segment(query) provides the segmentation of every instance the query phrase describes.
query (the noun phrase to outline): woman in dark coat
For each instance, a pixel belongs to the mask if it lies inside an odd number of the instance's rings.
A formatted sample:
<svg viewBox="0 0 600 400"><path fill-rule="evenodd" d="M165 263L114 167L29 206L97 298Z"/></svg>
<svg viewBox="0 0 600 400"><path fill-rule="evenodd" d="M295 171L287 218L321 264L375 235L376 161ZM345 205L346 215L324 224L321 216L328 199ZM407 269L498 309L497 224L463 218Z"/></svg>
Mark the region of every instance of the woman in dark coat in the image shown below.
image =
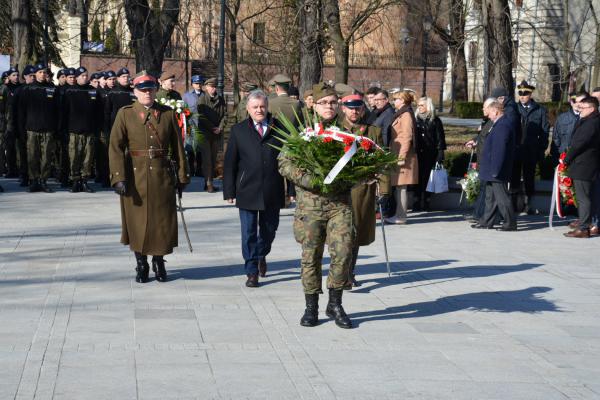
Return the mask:
<svg viewBox="0 0 600 400"><path fill-rule="evenodd" d="M446 146L444 129L441 120L435 114L435 109L432 99L427 97L423 97L418 100L416 116L416 147L418 156L419 172L419 182L417 186L416 196L416 200L413 206L414 211L424 210L429 211L429 206L431 193L425 192L430 174L436 163L442 163L444 159L444 153Z"/></svg>

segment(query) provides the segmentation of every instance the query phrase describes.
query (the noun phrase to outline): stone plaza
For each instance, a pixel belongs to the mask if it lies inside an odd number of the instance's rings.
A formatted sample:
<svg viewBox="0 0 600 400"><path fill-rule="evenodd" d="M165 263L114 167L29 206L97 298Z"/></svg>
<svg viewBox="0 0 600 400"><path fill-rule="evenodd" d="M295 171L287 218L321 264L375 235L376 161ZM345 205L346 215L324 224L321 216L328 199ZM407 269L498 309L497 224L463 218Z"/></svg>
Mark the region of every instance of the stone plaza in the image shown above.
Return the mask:
<svg viewBox="0 0 600 400"><path fill-rule="evenodd" d="M363 286L344 293L343 303L356 328L341 330L324 314L327 295L320 298L320 325L311 329L298 325L305 305L299 278L300 249L292 234L293 209L282 210L279 230L268 262L269 270L258 289L245 287L237 208L225 204L221 194L199 193L200 181L196 178L183 198L194 253L189 253L181 228L178 249L166 258L170 282L138 284L134 281L134 256L120 242L119 198L109 190L90 193L27 193L13 180L0 179L7 193L0 194L0 399L512 399L600 399L600 239L565 239L566 220L550 231L545 216L519 217L519 232L473 231L459 210L410 214L407 226L385 226L392 274L388 277L379 225L375 244L361 249L357 275ZM326 276L329 259L326 252L323 262Z"/></svg>

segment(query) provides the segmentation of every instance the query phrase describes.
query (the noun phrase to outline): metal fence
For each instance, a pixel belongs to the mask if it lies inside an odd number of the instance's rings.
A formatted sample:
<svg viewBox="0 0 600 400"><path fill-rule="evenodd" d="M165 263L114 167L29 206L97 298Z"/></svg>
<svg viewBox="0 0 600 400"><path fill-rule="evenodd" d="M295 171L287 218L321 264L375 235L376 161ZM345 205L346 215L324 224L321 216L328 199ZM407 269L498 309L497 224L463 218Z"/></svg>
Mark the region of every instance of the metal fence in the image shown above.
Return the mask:
<svg viewBox="0 0 600 400"><path fill-rule="evenodd" d="M357 54L350 54L349 59L349 67L381 69L394 69L404 67L419 67L423 66L423 60L421 54L416 54L407 52L404 56L400 55ZM437 67L442 68L446 67L447 60L445 52L428 53L427 62L427 67ZM335 65L335 55L331 52L325 54L324 65L329 66Z"/></svg>

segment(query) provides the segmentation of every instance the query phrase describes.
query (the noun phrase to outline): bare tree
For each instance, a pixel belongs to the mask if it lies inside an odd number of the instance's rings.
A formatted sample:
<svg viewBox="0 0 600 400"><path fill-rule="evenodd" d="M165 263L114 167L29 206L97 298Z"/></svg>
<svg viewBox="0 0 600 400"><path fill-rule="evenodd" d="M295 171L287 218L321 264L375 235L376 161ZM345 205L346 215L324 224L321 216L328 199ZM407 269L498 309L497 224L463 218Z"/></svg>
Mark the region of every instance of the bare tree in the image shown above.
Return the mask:
<svg viewBox="0 0 600 400"><path fill-rule="evenodd" d="M35 53L34 38L32 25L31 4L31 0L12 0L11 5L12 39L13 37L14 64L22 68L25 64L34 62L37 57Z"/></svg>
<svg viewBox="0 0 600 400"><path fill-rule="evenodd" d="M514 85L512 72L513 68L513 47L511 23L511 17L508 0L482 0L482 22L484 31L485 57L484 62L487 67L487 74L484 85L488 90L495 87L502 87L511 92Z"/></svg>
<svg viewBox="0 0 600 400"><path fill-rule="evenodd" d="M323 49L322 45L323 41L322 34L322 25L321 0L297 0L297 8L299 29L300 49L300 70L299 89L301 94L308 89L321 80L322 71Z"/></svg>
<svg viewBox="0 0 600 400"><path fill-rule="evenodd" d="M341 83L347 83L348 79L349 61L349 52L350 44L355 38L361 27L374 15L381 12L391 5L398 2L395 0L366 0L360 3L349 3L353 8L352 12L347 13L349 18L343 24L340 15L340 0L321 0L324 20L327 22L327 35L333 48L335 55L335 81ZM371 32L363 33L363 35Z"/></svg>
<svg viewBox="0 0 600 400"><path fill-rule="evenodd" d="M150 7L147 0L124 0L125 10L128 28L131 33L132 41L135 52L136 64L136 70L147 70L151 73L158 75L161 71L165 51L170 41L174 28L177 23L180 7L180 0L164 0L161 8L158 2L153 1L153 7Z"/></svg>

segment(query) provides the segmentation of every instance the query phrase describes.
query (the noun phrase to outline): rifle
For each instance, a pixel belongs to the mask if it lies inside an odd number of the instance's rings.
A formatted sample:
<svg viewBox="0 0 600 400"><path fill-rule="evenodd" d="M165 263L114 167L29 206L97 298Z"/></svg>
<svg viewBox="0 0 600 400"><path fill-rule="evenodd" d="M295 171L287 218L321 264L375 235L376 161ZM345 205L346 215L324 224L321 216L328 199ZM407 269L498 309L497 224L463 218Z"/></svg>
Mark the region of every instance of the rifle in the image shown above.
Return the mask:
<svg viewBox="0 0 600 400"><path fill-rule="evenodd" d="M175 160L171 159L170 161L171 165L171 169L175 180L175 188L177 196L178 202L177 208L180 213L183 228L187 242L190 253L194 252L193 250L188 231L184 215L184 209L182 205L182 191L179 178L177 172L177 164Z"/></svg>

